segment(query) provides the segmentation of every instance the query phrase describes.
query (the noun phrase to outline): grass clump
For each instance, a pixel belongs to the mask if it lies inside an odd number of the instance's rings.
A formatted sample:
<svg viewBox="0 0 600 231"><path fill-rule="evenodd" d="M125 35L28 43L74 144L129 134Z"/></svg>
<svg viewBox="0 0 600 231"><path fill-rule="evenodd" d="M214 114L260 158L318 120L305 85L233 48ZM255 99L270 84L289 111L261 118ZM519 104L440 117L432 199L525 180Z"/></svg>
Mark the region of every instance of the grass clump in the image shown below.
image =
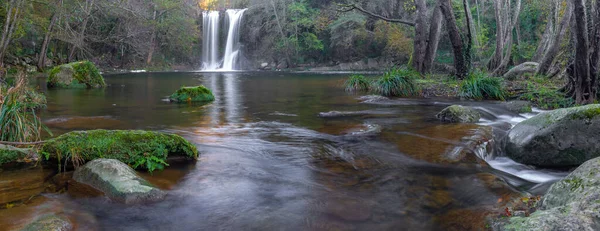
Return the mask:
<svg viewBox="0 0 600 231"><path fill-rule="evenodd" d="M575 106L575 102L572 98L568 97L562 92L556 89L542 85L529 84L525 93L519 96L519 99L524 100L531 101L533 104L541 109L548 110L556 109L561 108L566 108L570 107Z"/></svg>
<svg viewBox="0 0 600 231"><path fill-rule="evenodd" d="M68 163L70 160L73 165L78 166L92 160L100 158L116 159L131 166L136 169L146 169L151 172L155 170L161 170L168 165L166 161L168 157L182 157L194 160L198 158L198 152L195 146L180 136L172 134L167 134L155 132L143 131L101 130L94 130L90 131L78 131L67 133L49 141L42 146L41 152L47 160L53 159L59 161L59 169L62 162Z"/></svg>
<svg viewBox="0 0 600 231"><path fill-rule="evenodd" d="M92 62L88 61L81 61L57 66L50 70L49 74L48 83L48 87L70 88L101 88L106 86L104 79L97 68Z"/></svg>
<svg viewBox="0 0 600 231"><path fill-rule="evenodd" d="M365 92L369 91L371 87L371 83L368 81L364 75L352 75L346 80L344 84L345 86L345 90L349 92L363 91Z"/></svg>
<svg viewBox="0 0 600 231"><path fill-rule="evenodd" d="M496 100L505 100L507 94L505 88L504 90L502 79L487 76L484 72L473 72L460 84L459 91L459 96L463 98L481 100L487 99Z"/></svg>
<svg viewBox="0 0 600 231"><path fill-rule="evenodd" d="M384 73L384 75L372 83L372 89L377 93L383 96L408 97L418 95L419 91L414 79L420 75L416 72L405 68L396 68Z"/></svg>
<svg viewBox="0 0 600 231"><path fill-rule="evenodd" d="M42 130L45 129L39 117L37 116L36 109L40 108L45 106L46 101L45 97L27 86L27 80L24 74L19 74L15 81L15 85L11 86L0 84L0 141L19 142L24 142L39 141Z"/></svg>
<svg viewBox="0 0 600 231"><path fill-rule="evenodd" d="M211 90L202 85L194 87L183 87L169 97L170 100L174 102L209 102L214 101L215 98Z"/></svg>

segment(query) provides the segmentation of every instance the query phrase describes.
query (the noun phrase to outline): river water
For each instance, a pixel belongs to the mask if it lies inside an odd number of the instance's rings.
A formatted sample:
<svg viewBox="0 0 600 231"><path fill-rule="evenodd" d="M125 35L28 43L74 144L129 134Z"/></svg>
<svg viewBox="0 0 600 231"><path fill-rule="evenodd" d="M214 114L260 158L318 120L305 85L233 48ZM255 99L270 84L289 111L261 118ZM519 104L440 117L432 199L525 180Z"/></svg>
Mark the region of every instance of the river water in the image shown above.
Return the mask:
<svg viewBox="0 0 600 231"><path fill-rule="evenodd" d="M143 73L106 76L107 88L102 90L46 90L48 106L41 116L56 136L72 130L97 129L145 129L179 134L198 146L201 156L197 163L173 166L165 171L143 175L170 194L160 203L129 206L112 203L103 198L73 198L66 194L44 194L45 200L20 213L2 213L5 223L55 202L76 214L88 214L86 219L73 218L80 227L95 227L100 230L465 230L482 228L485 216L521 192L542 193L550 183L561 178L565 173L531 169L480 149L491 140L484 135L492 125L494 135L500 137L515 123L529 116L513 114L505 110L497 103L454 102L442 100L376 99L346 93L341 86L346 75L272 72L241 72L237 73ZM434 115L452 103L468 104L479 108L486 115L479 125L443 124ZM173 104L164 99L180 86L203 84L213 90L217 100L211 104ZM319 112L350 111L356 114L340 117L319 117Z"/></svg>

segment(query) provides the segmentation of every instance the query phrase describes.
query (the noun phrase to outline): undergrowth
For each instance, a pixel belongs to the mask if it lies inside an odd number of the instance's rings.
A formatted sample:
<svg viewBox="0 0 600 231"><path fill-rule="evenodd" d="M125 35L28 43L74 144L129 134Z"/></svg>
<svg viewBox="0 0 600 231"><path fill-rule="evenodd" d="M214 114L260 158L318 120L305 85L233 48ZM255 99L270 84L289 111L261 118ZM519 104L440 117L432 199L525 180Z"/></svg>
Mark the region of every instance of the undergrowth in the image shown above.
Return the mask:
<svg viewBox="0 0 600 231"><path fill-rule="evenodd" d="M383 96L409 97L419 95L419 89L415 82L416 77L420 75L416 72L407 68L395 68L385 73L379 79L375 80L372 84L372 90L377 93Z"/></svg>
<svg viewBox="0 0 600 231"><path fill-rule="evenodd" d="M369 80L363 75L352 75L346 80L344 84L345 88L346 91L350 92L361 91L366 92L370 90L371 86L371 84Z"/></svg>
<svg viewBox="0 0 600 231"><path fill-rule="evenodd" d="M485 73L481 72L472 72L460 85L458 94L461 98L481 100L487 99L494 100L505 100L507 93L503 85L503 80L500 78L488 77Z"/></svg>

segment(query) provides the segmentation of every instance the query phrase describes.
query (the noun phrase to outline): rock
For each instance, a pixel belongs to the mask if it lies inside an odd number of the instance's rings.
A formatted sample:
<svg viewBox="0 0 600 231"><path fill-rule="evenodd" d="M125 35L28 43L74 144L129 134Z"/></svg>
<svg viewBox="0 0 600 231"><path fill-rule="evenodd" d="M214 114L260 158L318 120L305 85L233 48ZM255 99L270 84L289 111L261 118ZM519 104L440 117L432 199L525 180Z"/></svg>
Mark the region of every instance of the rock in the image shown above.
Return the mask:
<svg viewBox="0 0 600 231"><path fill-rule="evenodd" d="M1 166L9 164L14 164L18 162L27 162L27 160L33 161L37 160L37 154L31 149L23 148L19 148L7 145L0 144L0 168L1 170Z"/></svg>
<svg viewBox="0 0 600 231"><path fill-rule="evenodd" d="M115 159L96 159L77 169L72 177L77 182L89 185L102 192L112 200L127 204L131 204L147 202L154 202L162 200L166 195L166 193L156 188L138 175L134 170L125 164Z"/></svg>
<svg viewBox="0 0 600 231"><path fill-rule="evenodd" d="M532 103L528 101L511 101L504 104L504 105L506 108L508 110L515 113L531 113L532 111Z"/></svg>
<svg viewBox="0 0 600 231"><path fill-rule="evenodd" d="M266 69L269 65L269 63L265 62L263 63L261 63L260 67L261 65L261 69Z"/></svg>
<svg viewBox="0 0 600 231"><path fill-rule="evenodd" d="M494 230L598 230L600 227L600 217L597 212L600 211L600 157L586 162L570 174L564 179L552 185L550 189L545 196L539 209L528 217L513 217L507 220L501 221L494 223Z"/></svg>
<svg viewBox="0 0 600 231"><path fill-rule="evenodd" d="M379 113L367 111L331 111L329 112L322 112L317 116L324 118L331 118L344 117L363 116L368 115L379 114Z"/></svg>
<svg viewBox="0 0 600 231"><path fill-rule="evenodd" d="M146 168L151 171L155 169L161 169L165 167L168 158L184 158L187 160L196 160L198 157L197 147L180 136L173 134L166 134L157 132L141 131L105 130L91 130L89 131L76 131L67 133L53 139L47 141L41 148L41 153L49 153L48 159L58 163L59 158L63 163L66 157L76 157L83 163L100 158L106 158L117 159L123 162L138 168Z"/></svg>
<svg viewBox="0 0 600 231"><path fill-rule="evenodd" d="M526 73L534 74L538 71L539 67L539 63L533 62L525 62L510 69L507 73L503 75L503 79L504 78L508 80L513 80L521 76Z"/></svg>
<svg viewBox="0 0 600 231"><path fill-rule="evenodd" d="M46 187L45 181L53 175L54 171L52 170L45 170L40 167L4 171L0 173L0 206L5 204L29 199L42 193Z"/></svg>
<svg viewBox="0 0 600 231"><path fill-rule="evenodd" d="M106 86L104 79L97 68L92 62L86 61L77 62L61 65L53 68L50 72L47 84L50 88L54 87L63 88L101 88Z"/></svg>
<svg viewBox="0 0 600 231"><path fill-rule="evenodd" d="M479 121L481 117L480 113L471 107L467 107L458 105L453 105L444 109L439 113L435 116L443 122L456 123L474 123Z"/></svg>
<svg viewBox="0 0 600 231"><path fill-rule="evenodd" d="M377 95L369 95L365 96L362 96L358 98L358 99L362 101L362 103L374 103L372 104L381 103L385 103L390 101L390 99L386 97Z"/></svg>
<svg viewBox="0 0 600 231"><path fill-rule="evenodd" d="M105 129L117 129L126 127L126 124L123 122L115 119L108 116L96 116L86 117L77 116L73 117L63 117L51 119L44 121L45 125L52 128L58 128L64 130L70 131L75 130L82 130Z"/></svg>
<svg viewBox="0 0 600 231"><path fill-rule="evenodd" d="M46 215L41 217L32 223L28 225L21 230L26 231L69 231L75 229L71 223L68 219L62 216L58 215Z"/></svg>
<svg viewBox="0 0 600 231"><path fill-rule="evenodd" d="M215 98L211 90L202 85L198 86L192 87L183 87L171 95L168 99L172 102L212 102Z"/></svg>
<svg viewBox="0 0 600 231"><path fill-rule="evenodd" d="M526 164L545 167L570 167L579 165L590 159L600 156L600 133L598 133L600 127L600 105L589 105L585 106L563 109L543 113L517 124L508 134L505 149L507 155L516 161Z"/></svg>

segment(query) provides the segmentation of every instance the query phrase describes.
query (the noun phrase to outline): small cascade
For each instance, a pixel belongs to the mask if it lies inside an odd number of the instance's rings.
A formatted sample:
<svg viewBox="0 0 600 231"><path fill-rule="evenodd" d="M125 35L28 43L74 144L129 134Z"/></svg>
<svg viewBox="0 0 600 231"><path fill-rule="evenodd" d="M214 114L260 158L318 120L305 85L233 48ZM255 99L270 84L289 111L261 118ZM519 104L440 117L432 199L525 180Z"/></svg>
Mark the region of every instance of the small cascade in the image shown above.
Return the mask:
<svg viewBox="0 0 600 231"><path fill-rule="evenodd" d="M220 64L220 60L218 56L219 42L219 13L220 12L216 11L203 12L203 40L202 63L202 70L215 70L219 68Z"/></svg>
<svg viewBox="0 0 600 231"><path fill-rule="evenodd" d="M240 54L240 26L242 22L243 15L246 9L230 9L226 11L227 15L228 25L227 37L225 51L222 58L219 57L219 12L215 11L205 12L203 15L204 22L203 27L204 40L202 53L203 61L202 70L207 71L236 71L239 67L238 63Z"/></svg>

